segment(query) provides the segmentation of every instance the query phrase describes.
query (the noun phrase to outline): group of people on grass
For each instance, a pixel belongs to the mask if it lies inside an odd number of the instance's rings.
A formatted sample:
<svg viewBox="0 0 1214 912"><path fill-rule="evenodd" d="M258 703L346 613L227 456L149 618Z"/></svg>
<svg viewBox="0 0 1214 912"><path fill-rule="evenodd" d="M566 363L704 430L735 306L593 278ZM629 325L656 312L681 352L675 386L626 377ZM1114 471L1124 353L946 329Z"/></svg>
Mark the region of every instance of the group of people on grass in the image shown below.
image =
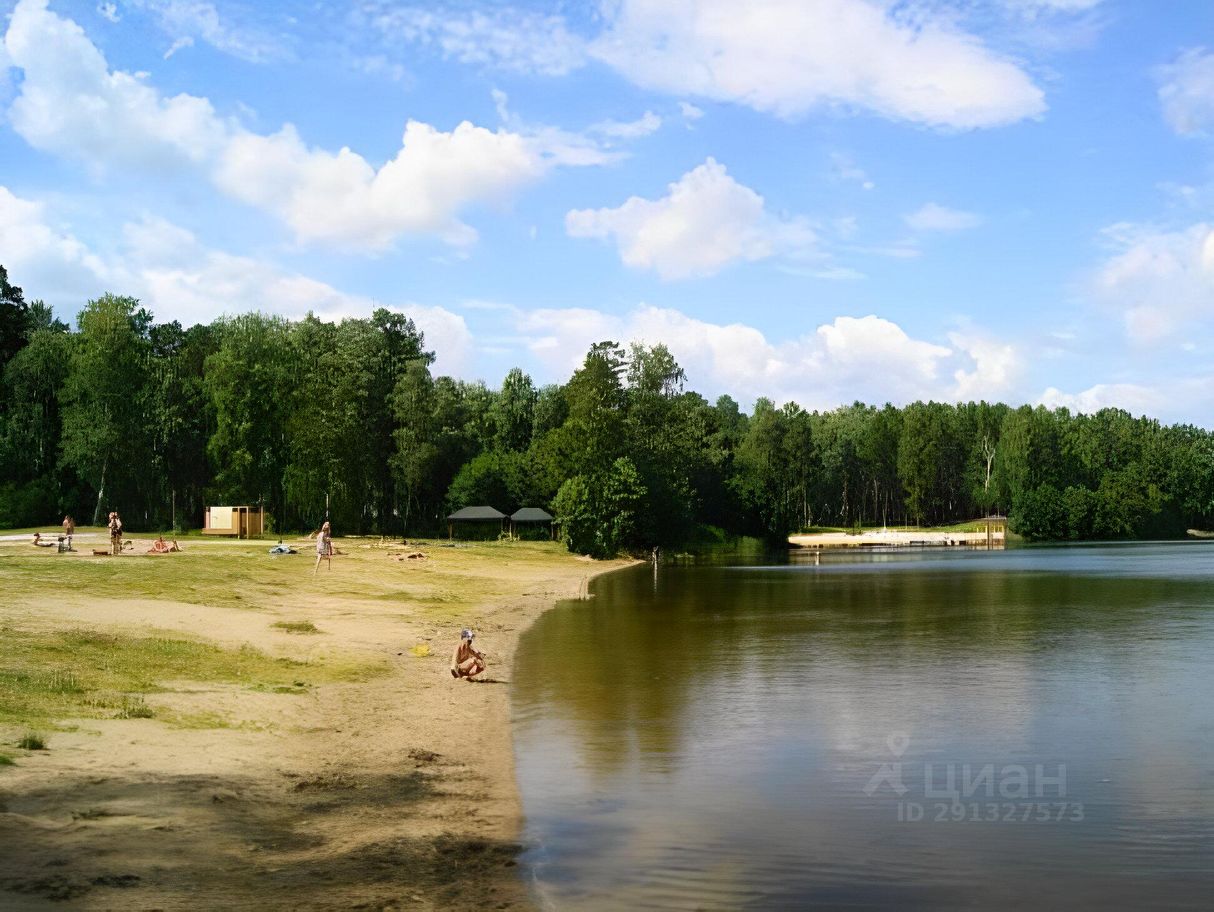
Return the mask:
<svg viewBox="0 0 1214 912"><path fill-rule="evenodd" d="M483 672L487 666L484 654L474 647L474 632L465 627L461 633L461 638L453 653L450 669L453 678L462 678L470 680ZM316 563L313 571L315 576L323 560L331 567L331 558L335 552L330 522L325 521L316 535ZM122 549L122 522L118 511L111 511L108 517L108 529L110 536L112 554L120 554ZM158 554L178 552L182 550L175 540L168 542L161 534L147 551L151 554ZM74 519L68 514L63 521L65 549L71 551L71 541L76 529ZM40 533L34 532L34 546L53 547L56 543L43 541ZM287 548L281 553L293 553Z"/></svg>
<svg viewBox="0 0 1214 912"><path fill-rule="evenodd" d="M76 528L74 519L70 514L65 516L62 524L63 534L55 537L55 542L37 532L33 534L33 546L38 547L57 547L62 552L69 552L74 550L72 546ZM133 547L130 542L123 543L123 527L120 515L116 510L108 513L107 528L110 538L110 554L119 555L125 547ZM163 554L180 552L183 550L176 540L168 541L161 534L148 549L148 554Z"/></svg>

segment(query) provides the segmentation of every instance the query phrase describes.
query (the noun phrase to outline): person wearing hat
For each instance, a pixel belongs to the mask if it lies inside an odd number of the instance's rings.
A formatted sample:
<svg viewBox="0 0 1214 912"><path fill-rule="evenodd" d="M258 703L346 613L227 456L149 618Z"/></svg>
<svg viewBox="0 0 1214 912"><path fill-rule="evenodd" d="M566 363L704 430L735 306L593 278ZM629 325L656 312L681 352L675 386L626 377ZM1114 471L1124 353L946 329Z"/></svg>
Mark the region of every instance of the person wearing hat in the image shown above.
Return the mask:
<svg viewBox="0 0 1214 912"><path fill-rule="evenodd" d="M486 670L485 656L473 647L474 632L466 628L461 632L461 639L453 654L450 672L453 678L465 678L470 679Z"/></svg>

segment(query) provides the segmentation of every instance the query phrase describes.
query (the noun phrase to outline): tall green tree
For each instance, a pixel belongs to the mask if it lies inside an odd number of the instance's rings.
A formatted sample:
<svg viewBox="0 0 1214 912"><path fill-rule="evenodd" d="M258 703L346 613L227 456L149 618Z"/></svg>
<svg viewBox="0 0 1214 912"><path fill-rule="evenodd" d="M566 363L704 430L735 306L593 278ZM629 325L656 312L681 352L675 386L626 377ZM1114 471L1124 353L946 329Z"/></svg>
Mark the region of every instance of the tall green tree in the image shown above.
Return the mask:
<svg viewBox="0 0 1214 912"><path fill-rule="evenodd" d="M140 308L136 299L108 294L89 302L78 317L79 334L63 389L61 461L95 489L96 498L92 519L98 525L108 495L115 506L137 490L144 465L141 455L147 451L146 425L143 420L143 400L148 368L150 315Z"/></svg>
<svg viewBox="0 0 1214 912"><path fill-rule="evenodd" d="M215 327L218 343L216 350L206 358L204 387L214 413L214 429L206 447L214 472L211 494L219 503L265 505L279 524L291 524L284 491L284 477L289 455L288 424L297 395L324 397L332 394L325 377L309 376L295 360L288 321L260 314L246 314L217 321Z"/></svg>

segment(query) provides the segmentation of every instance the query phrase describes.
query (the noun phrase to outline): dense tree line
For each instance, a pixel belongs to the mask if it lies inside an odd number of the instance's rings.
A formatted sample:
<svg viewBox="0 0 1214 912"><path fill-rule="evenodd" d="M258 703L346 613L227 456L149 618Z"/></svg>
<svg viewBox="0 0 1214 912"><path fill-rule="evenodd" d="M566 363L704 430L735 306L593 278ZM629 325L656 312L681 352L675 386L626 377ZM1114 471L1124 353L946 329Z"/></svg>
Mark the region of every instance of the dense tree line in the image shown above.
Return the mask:
<svg viewBox="0 0 1214 912"><path fill-rule="evenodd" d="M130 527L150 530L199 525L205 503L264 504L278 530L316 528L328 504L335 527L348 533L419 534L438 532L448 511L465 505L546 506L560 518L571 549L597 555L685 543L711 528L780 539L793 530L816 526L945 524L996 511L1009 512L1014 530L1042 540L1167 536L1211 524L1214 508L1214 435L1193 426L1167 426L1111 408L1091 415L987 403L848 406L820 413L759 398L749 416L727 395L712 402L685 388L686 375L665 347L596 343L566 384L538 387L520 369L509 372L499 389L432 374L433 357L411 320L386 310L336 323L246 314L188 328L156 320L133 299L109 294L87 303L70 329L39 301L28 301L0 266L0 525L12 528L50 522L66 511L95 522L110 508L120 508Z"/></svg>

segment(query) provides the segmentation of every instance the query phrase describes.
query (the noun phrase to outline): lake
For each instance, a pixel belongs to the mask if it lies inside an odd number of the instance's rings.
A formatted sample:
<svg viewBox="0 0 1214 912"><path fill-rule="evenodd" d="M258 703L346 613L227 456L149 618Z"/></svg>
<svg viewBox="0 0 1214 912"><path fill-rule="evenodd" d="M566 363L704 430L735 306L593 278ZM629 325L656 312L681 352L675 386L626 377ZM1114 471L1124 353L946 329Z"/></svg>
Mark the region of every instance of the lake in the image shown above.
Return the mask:
<svg viewBox="0 0 1214 912"><path fill-rule="evenodd" d="M558 909L785 909L811 906L856 909L1212 908L1214 889L1214 542L1028 547L997 551L934 550L792 555L783 563L709 563L628 569L596 580L591 601L567 603L541 617L520 641L512 686L517 773L526 815L524 870L544 907Z"/></svg>

